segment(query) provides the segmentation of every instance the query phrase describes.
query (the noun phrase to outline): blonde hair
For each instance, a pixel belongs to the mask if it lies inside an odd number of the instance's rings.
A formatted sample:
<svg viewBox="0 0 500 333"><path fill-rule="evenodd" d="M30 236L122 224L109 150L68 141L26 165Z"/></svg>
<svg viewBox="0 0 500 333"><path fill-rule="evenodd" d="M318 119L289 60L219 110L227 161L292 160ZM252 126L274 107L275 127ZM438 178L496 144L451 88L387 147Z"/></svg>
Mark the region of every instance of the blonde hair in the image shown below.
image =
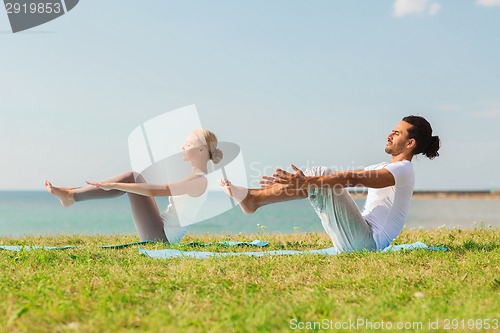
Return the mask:
<svg viewBox="0 0 500 333"><path fill-rule="evenodd" d="M223 153L218 147L218 141L216 135L210 131L205 129L197 129L192 132L199 138L199 139L203 144L207 146L210 159L216 164L221 161L223 157Z"/></svg>

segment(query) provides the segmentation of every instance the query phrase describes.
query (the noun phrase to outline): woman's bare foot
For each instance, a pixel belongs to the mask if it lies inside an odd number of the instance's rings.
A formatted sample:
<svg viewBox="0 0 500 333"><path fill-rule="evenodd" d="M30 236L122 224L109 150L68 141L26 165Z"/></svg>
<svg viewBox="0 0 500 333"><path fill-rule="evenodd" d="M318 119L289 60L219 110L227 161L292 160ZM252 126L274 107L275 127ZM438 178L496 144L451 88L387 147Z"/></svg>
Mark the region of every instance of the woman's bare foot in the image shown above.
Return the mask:
<svg viewBox="0 0 500 333"><path fill-rule="evenodd" d="M66 188L60 188L53 186L47 179L45 182L45 186L48 192L52 194L58 198L63 206L66 207L70 206L75 203L73 195L70 191L72 189Z"/></svg>
<svg viewBox="0 0 500 333"><path fill-rule="evenodd" d="M244 214L251 214L255 212L258 207L254 201L250 191L245 187L233 185L229 180L225 179L221 179L220 184L223 188L225 193L230 196L238 202Z"/></svg>

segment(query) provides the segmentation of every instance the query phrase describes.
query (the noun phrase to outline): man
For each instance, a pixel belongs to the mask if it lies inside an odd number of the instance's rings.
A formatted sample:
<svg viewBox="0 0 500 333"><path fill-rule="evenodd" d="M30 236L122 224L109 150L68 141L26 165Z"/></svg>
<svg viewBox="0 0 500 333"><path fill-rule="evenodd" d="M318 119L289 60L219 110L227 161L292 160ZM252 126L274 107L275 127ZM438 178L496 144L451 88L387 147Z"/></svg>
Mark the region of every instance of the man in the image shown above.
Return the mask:
<svg viewBox="0 0 500 333"><path fill-rule="evenodd" d="M391 157L391 161L370 166L363 169L335 172L325 167L312 167L302 172L292 164L293 174L277 168L272 177L263 176L261 189L248 189L231 184L228 180L220 181L226 193L240 202L243 213L250 214L264 205L291 200L308 198L321 220L325 230L331 238L338 252L362 250L377 250L384 249L398 236L406 221L414 186L415 176L411 161L415 155L422 154L431 159L439 156L440 138L432 135L432 127L425 118L418 116L406 116L388 135L385 150ZM345 187L368 187L368 193L363 212L359 210Z"/></svg>

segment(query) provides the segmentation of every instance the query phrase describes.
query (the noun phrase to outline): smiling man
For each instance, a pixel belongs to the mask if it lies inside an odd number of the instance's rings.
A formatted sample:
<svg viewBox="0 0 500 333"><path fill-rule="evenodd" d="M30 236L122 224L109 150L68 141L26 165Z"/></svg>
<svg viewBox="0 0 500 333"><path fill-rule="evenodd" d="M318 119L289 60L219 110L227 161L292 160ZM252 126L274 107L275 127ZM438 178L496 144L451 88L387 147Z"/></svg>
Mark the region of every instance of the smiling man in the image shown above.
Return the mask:
<svg viewBox="0 0 500 333"><path fill-rule="evenodd" d="M398 236L406 221L415 182L412 160L415 155L422 154L431 159L439 156L440 140L438 136L433 136L431 124L424 118L419 116L407 116L400 121L387 137L385 152L391 156L391 161L372 165L363 169L336 172L326 167L316 167L308 168L304 172L292 165L293 173L278 169L272 177L264 176L259 189L249 189L231 184L228 180L220 181L226 193L239 201L242 211L247 214L251 214L264 205L291 200L308 198L321 220L325 230L331 238L337 251L376 250L384 249ZM368 187L368 193L363 211L360 211L348 191L346 187Z"/></svg>

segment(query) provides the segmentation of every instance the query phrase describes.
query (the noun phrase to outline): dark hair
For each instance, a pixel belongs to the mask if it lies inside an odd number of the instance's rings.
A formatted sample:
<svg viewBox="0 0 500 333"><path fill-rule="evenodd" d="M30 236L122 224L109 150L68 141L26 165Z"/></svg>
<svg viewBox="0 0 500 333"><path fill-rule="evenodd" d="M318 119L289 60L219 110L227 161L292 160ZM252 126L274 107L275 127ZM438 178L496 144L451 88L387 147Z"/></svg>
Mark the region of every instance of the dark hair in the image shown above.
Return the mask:
<svg viewBox="0 0 500 333"><path fill-rule="evenodd" d="M416 142L416 146L413 152L415 155L422 154L431 159L435 158L439 155L438 151L440 147L440 141L439 136L432 136L432 128L429 122L424 118L420 116L415 116L411 115L403 118L402 120L412 125L412 127L408 129L409 138L413 138Z"/></svg>

